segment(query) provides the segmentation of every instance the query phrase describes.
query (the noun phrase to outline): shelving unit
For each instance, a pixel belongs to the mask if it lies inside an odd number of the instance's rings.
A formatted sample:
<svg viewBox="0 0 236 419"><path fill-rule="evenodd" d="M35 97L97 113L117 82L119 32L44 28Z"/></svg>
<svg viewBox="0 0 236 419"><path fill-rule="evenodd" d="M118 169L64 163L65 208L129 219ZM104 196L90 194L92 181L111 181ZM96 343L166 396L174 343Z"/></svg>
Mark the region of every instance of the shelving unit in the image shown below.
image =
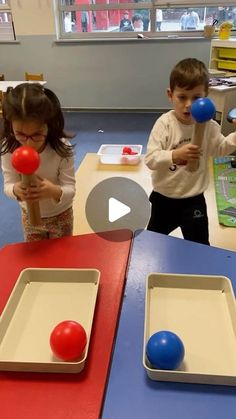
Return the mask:
<svg viewBox="0 0 236 419"><path fill-rule="evenodd" d="M236 37L228 40L219 40L215 39L211 41L211 45L209 65L209 71L212 77L232 77L236 78ZM219 86L209 87L209 97L214 101L216 108L216 119L221 126L221 130L224 135L227 135L235 130L235 126L227 121L227 114L232 108L236 108L236 86L219 85Z"/></svg>
<svg viewBox="0 0 236 419"><path fill-rule="evenodd" d="M211 46L209 66L209 70L213 69L214 70L219 70L220 72L225 71L227 76L228 75L236 76L236 37L228 40L219 40L215 39L211 41Z"/></svg>

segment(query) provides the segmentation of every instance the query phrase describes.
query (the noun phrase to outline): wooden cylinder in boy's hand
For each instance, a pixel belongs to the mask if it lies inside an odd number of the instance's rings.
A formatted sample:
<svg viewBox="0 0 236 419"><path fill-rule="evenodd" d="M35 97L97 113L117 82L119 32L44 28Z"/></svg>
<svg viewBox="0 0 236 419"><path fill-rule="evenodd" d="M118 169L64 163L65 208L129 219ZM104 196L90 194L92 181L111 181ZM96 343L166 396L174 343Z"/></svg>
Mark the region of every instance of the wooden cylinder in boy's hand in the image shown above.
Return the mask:
<svg viewBox="0 0 236 419"><path fill-rule="evenodd" d="M208 98L206 97L204 98L200 98L194 101L191 107L191 113L196 122L194 128L193 136L191 143L201 148L204 139L206 123L208 121L214 117L216 111L214 103ZM187 169L192 172L197 170L199 166L199 159L193 159L188 161L187 165Z"/></svg>
<svg viewBox="0 0 236 419"><path fill-rule="evenodd" d="M38 152L31 147L27 146L21 146L15 150L12 154L12 164L16 171L22 175L22 181L25 186L31 186L35 183L35 179L34 172L38 169L40 162L40 158ZM27 205L27 209L29 217L30 225L36 226L41 224L41 219L39 203L38 201L34 202L29 202L28 200Z"/></svg>

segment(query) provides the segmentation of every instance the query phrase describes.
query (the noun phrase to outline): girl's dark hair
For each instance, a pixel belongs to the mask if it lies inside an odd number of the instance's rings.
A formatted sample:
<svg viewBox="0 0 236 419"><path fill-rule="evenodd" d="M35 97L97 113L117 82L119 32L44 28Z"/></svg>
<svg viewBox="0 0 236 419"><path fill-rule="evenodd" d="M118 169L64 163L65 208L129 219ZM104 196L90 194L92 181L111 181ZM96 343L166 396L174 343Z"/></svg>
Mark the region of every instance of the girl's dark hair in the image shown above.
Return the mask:
<svg viewBox="0 0 236 419"><path fill-rule="evenodd" d="M21 120L34 119L43 123L41 124L47 124L48 130L46 141L61 157L70 157L73 153L73 147L63 142L62 138L72 138L64 132L64 119L60 103L56 95L50 90L37 83L23 83L13 88L9 87L4 97L2 109L3 113L3 128L1 134L0 151L0 155L13 151L20 146L14 135L12 128L12 121L17 120Z"/></svg>
<svg viewBox="0 0 236 419"><path fill-rule="evenodd" d="M204 63L194 58L188 58L182 60L176 64L172 71L170 75L170 88L172 93L176 87L183 88L190 90L200 85L204 86L206 94L208 93L209 79L209 74L207 69Z"/></svg>

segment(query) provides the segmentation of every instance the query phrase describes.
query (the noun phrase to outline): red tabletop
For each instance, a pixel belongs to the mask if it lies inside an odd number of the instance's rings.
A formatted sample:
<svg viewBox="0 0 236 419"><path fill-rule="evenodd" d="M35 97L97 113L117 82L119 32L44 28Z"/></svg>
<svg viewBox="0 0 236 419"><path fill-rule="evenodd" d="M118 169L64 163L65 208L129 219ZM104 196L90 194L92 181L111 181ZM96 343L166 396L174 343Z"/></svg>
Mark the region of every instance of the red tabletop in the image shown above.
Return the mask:
<svg viewBox="0 0 236 419"><path fill-rule="evenodd" d="M94 268L100 270L101 276L88 356L84 370L78 374L50 374L42 373L0 372L0 416L4 419L99 419L103 399L110 359L123 292L131 239L131 232L125 231L114 231L105 234L103 238L95 234L90 234L46 241L8 245L0 251L0 311L2 311L14 285L22 269L29 267Z"/></svg>

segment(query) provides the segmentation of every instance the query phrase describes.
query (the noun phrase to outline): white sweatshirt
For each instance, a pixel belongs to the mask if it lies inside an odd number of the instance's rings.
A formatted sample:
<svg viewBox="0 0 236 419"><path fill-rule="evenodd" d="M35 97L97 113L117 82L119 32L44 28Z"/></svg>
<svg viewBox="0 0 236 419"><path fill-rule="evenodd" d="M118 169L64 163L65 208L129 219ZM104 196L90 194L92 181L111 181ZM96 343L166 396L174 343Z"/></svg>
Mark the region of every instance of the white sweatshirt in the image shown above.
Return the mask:
<svg viewBox="0 0 236 419"><path fill-rule="evenodd" d="M74 157L63 158L56 153L56 151L51 148L49 144L47 144L44 150L40 154L40 164L39 168L35 173L35 174L47 179L55 184L60 185L62 190L61 200L57 202L52 198L40 200L40 210L42 218L54 216L60 214L72 206L72 203L75 192L75 184L74 161ZM1 157L2 165L2 169L4 180L4 191L7 196L16 200L16 197L13 192L13 187L15 183L21 180L21 175L15 171L15 170L12 166L11 161L12 153L7 153ZM26 208L26 202L19 202L22 208ZM63 140L68 144L70 143L66 140Z"/></svg>
<svg viewBox="0 0 236 419"><path fill-rule="evenodd" d="M191 172L186 169L186 165L177 165L172 162L172 151L191 141L194 129L194 124L188 125L183 125L176 117L173 109L160 117L153 126L148 142L145 162L148 168L152 170L152 178L153 190L167 197L174 198L183 198L195 196L202 193L207 189L209 181L208 166L208 156L222 156L230 154L236 149L236 132L232 133L225 137L220 133L220 127L217 122L210 120L206 125L204 140L202 146L202 153L198 170Z"/></svg>

